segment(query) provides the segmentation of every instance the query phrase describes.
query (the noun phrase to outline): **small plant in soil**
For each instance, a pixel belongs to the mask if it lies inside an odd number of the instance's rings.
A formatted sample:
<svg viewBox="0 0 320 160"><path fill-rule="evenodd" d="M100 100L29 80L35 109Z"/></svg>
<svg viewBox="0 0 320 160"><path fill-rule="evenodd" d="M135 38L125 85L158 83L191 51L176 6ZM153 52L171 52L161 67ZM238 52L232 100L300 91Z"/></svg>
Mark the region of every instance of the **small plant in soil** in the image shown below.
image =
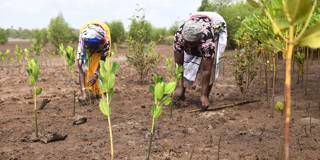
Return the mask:
<svg viewBox="0 0 320 160"><path fill-rule="evenodd" d="M41 94L42 90L42 88L38 88L37 85L38 80L40 72L39 65L36 59L31 59L27 61L27 68L28 78L30 86L32 86L32 90L34 102L34 106L33 113L34 114L33 121L35 132L35 134L37 138L39 137L38 130L38 124L37 107L37 96L39 96Z"/></svg>
<svg viewBox="0 0 320 160"><path fill-rule="evenodd" d="M7 60L7 56L5 52L0 51L0 59L3 63L4 62Z"/></svg>
<svg viewBox="0 0 320 160"><path fill-rule="evenodd" d="M23 58L23 50L17 45L16 44L15 51L15 55L18 63L21 64L21 62Z"/></svg>
<svg viewBox="0 0 320 160"><path fill-rule="evenodd" d="M171 104L172 103L172 99L171 95L175 89L176 87L176 81L174 80L166 83L164 80L164 78L156 74L153 78L154 84L149 89L152 94L153 94L154 99L154 103L151 109L152 121L152 123L150 133L150 138L147 155L146 160L149 160L151 152L151 148L154 134L155 132L156 126L156 122L157 120L160 116L161 115L163 106L166 106Z"/></svg>
<svg viewBox="0 0 320 160"><path fill-rule="evenodd" d="M25 48L24 51L24 60L27 61L28 61L28 60L30 56L30 50L27 48Z"/></svg>
<svg viewBox="0 0 320 160"><path fill-rule="evenodd" d="M110 105L112 98L114 94L114 90L116 74L118 71L120 66L117 62L110 63L110 59L108 56L105 61L106 62L100 61L100 65L99 86L103 94L99 104L100 110L106 117L108 121L109 129L110 142L110 146L111 160L115 159L114 158L113 135L112 137L112 133L111 116L111 109Z"/></svg>
<svg viewBox="0 0 320 160"><path fill-rule="evenodd" d="M257 66L258 61L257 54L253 51L252 51L247 48L240 50L240 52L235 55L235 63L233 63L237 66L235 71L234 74L237 84L243 96L246 95L251 85L257 74L258 70L256 66Z"/></svg>
<svg viewBox="0 0 320 160"><path fill-rule="evenodd" d="M75 83L74 80L74 68L76 52L74 48L70 46L64 47L64 45L62 44L60 44L59 49L59 53L64 57L66 65L67 70L68 70L71 75L71 82L70 80L71 85ZM75 116L75 96L76 92L77 91L73 90L73 94L74 98L73 99L73 116Z"/></svg>
<svg viewBox="0 0 320 160"><path fill-rule="evenodd" d="M181 78L182 77L183 67L178 65L179 64L175 64L175 65L174 67L174 62L172 58L167 58L165 61L165 65L167 73L168 73L169 79L171 81L173 81L177 83ZM170 117L172 117L173 106L171 106L170 109ZM173 98L173 94L169 95Z"/></svg>
<svg viewBox="0 0 320 160"><path fill-rule="evenodd" d="M1 56L1 60L4 62L8 60L10 56L10 50L8 49L4 52L2 52Z"/></svg>

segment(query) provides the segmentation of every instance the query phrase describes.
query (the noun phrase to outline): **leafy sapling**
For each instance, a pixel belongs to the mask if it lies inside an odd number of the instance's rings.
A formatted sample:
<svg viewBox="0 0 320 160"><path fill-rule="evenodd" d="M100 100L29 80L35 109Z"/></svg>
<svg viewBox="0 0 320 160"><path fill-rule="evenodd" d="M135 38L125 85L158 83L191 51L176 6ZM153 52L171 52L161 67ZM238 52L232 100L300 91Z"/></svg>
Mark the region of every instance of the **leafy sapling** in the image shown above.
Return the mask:
<svg viewBox="0 0 320 160"><path fill-rule="evenodd" d="M146 160L149 160L151 152L151 147L156 126L156 122L157 120L160 116L161 115L163 106L166 106L171 104L172 102L172 96L171 96L175 89L177 84L175 80L166 83L162 77L158 75L155 75L153 78L155 84L150 87L149 89L153 95L154 99L154 103L151 109L152 121L151 129L150 133L150 138L147 155Z"/></svg>
<svg viewBox="0 0 320 160"><path fill-rule="evenodd" d="M22 65L23 56L23 52L22 48L20 48L17 44L15 48L15 52L16 60L18 65L22 67L19 67L19 72L20 78L23 78L20 76L24 76L23 75L22 73L26 70L25 69Z"/></svg>
<svg viewBox="0 0 320 160"><path fill-rule="evenodd" d="M284 103L280 101L277 101L274 107L275 107L276 110L281 112L283 116L284 104Z"/></svg>
<svg viewBox="0 0 320 160"><path fill-rule="evenodd" d="M37 85L38 80L40 72L39 65L36 59L31 59L27 61L27 68L28 78L30 86L32 86L32 89L34 101L34 107L33 112L34 116L33 123L35 128L35 134L37 138L39 137L38 130L38 124L37 107L37 96L39 96L41 94L42 90L42 88L38 88Z"/></svg>
<svg viewBox="0 0 320 160"><path fill-rule="evenodd" d="M4 62L6 57L5 58L5 53L1 51L0 52L0 59L3 63Z"/></svg>
<svg viewBox="0 0 320 160"><path fill-rule="evenodd" d="M111 116L111 109L110 105L114 92L116 74L121 66L116 62L110 63L110 59L108 56L105 61L100 61L100 67L99 82L99 86L102 92L102 97L100 100L99 106L100 110L106 117L108 121L109 129L110 140L110 144L111 160L115 159L114 158L113 135L112 137L112 133Z"/></svg>
<svg viewBox="0 0 320 160"><path fill-rule="evenodd" d="M25 48L24 51L24 60L27 61L29 60L30 54L30 50L27 48Z"/></svg>
<svg viewBox="0 0 320 160"><path fill-rule="evenodd" d="M69 72L70 72L71 76L71 84L75 84L74 77L74 68L76 52L74 48L70 46L64 47L63 43L62 45L61 43L59 46L59 52L64 58L66 63L66 67ZM76 92L77 91L73 90L73 97L74 95L73 102L73 116L75 116L75 96Z"/></svg>
<svg viewBox="0 0 320 160"><path fill-rule="evenodd" d="M165 65L167 72L169 75L169 80L171 81L175 81L177 84L178 82L181 78L182 77L183 67L177 64L176 64L174 68L174 62L172 58L167 58L165 61ZM173 106L171 106L170 109L170 116L172 119ZM173 98L173 94L171 94L172 99Z"/></svg>
<svg viewBox="0 0 320 160"><path fill-rule="evenodd" d="M4 53L4 61L7 61L7 63L10 62L12 62L13 61L11 57L10 56L11 52L8 48ZM9 60L10 61L8 61L8 60Z"/></svg>
<svg viewBox="0 0 320 160"><path fill-rule="evenodd" d="M16 44L15 51L15 55L18 63L21 64L23 56L23 50L17 45Z"/></svg>

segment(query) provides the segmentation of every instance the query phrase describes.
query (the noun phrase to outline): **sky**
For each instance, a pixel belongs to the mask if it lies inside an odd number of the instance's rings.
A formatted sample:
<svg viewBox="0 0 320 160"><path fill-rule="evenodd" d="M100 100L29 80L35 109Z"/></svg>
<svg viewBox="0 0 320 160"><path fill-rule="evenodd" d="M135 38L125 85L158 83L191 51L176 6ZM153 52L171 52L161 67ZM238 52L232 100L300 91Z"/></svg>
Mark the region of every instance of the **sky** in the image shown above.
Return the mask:
<svg viewBox="0 0 320 160"><path fill-rule="evenodd" d="M32 29L35 28L43 28L48 26L51 18L55 17L60 13L62 13L65 19L72 28L79 28L79 26L89 20L100 20L108 22L115 20L121 20L127 28L130 22L129 18L133 15L134 11L137 7L137 4L145 10L146 19L152 23L155 27L169 27L176 21L180 21L196 10L201 5L201 0L0 0L0 28L8 28L12 26L15 28L19 27Z"/></svg>

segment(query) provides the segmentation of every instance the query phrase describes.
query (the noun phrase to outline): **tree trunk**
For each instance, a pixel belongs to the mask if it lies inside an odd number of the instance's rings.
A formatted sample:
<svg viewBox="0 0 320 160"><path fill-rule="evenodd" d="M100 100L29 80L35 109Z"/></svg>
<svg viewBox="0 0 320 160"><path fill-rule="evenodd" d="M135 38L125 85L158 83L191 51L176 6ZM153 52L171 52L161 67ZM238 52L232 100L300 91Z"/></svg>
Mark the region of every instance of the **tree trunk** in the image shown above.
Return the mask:
<svg viewBox="0 0 320 160"><path fill-rule="evenodd" d="M290 129L291 111L291 75L292 55L294 47L294 44L292 43L294 38L294 28L292 25L289 29L289 42L287 50L286 59L285 81L284 93L285 105L285 109L284 136L284 160L289 160L289 133Z"/></svg>

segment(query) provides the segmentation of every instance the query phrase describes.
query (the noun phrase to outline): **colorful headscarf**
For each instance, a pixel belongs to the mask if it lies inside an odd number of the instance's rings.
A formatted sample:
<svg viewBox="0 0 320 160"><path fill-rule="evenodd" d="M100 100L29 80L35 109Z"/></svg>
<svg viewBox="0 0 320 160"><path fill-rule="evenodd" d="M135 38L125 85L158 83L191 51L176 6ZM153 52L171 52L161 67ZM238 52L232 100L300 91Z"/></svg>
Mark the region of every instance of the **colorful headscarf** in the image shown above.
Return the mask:
<svg viewBox="0 0 320 160"><path fill-rule="evenodd" d="M205 35L203 35L206 30L206 22L205 22L201 20L197 20L191 19L187 21L186 21L183 27L182 34L182 38L187 41L192 42L200 41L204 36Z"/></svg>

